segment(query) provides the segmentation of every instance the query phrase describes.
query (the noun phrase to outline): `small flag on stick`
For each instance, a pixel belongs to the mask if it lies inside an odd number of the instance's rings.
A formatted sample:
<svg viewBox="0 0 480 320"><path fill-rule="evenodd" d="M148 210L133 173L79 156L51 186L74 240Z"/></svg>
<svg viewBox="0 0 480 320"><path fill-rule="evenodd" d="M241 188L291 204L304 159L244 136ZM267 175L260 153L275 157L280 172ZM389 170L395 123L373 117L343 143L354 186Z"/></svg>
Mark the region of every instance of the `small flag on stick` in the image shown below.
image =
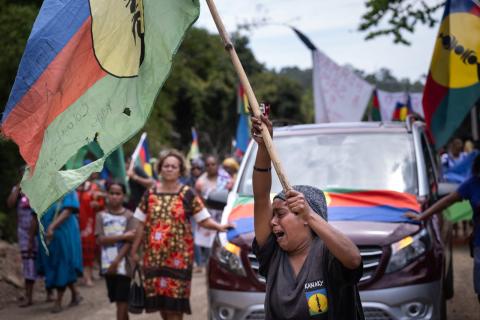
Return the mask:
<svg viewBox="0 0 480 320"><path fill-rule="evenodd" d="M129 163L132 170L134 166L142 168L149 177L153 177L153 172L152 167L150 163L150 156L147 137L147 133L145 131L141 136L139 142L134 151L132 155L132 161Z"/></svg>

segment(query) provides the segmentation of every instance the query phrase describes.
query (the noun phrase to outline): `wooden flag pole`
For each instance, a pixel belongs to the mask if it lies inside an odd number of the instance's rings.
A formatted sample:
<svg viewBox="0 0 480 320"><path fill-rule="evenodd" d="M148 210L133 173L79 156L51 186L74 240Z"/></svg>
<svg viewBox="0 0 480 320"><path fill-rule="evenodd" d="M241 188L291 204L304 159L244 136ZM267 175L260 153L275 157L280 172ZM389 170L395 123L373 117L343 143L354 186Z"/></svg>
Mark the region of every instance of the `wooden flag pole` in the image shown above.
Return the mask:
<svg viewBox="0 0 480 320"><path fill-rule="evenodd" d="M241 83L247 95L249 103L255 116L259 118L261 114L258 102L239 58L227 32L219 15L213 0L206 0L214 21L221 37L224 43L225 48L229 53L236 72L238 75ZM273 145L272 139L269 134L265 124L262 123L262 136L273 165L284 190L285 191L292 189L291 185L290 185L284 172L276 151Z"/></svg>

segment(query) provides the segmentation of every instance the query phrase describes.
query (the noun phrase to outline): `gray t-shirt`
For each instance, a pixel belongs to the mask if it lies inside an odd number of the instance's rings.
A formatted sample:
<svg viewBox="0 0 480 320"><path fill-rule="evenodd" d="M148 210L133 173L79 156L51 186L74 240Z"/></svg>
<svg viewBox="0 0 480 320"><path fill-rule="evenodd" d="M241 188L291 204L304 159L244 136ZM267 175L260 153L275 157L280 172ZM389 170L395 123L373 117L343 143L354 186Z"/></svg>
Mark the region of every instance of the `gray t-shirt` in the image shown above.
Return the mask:
<svg viewBox="0 0 480 320"><path fill-rule="evenodd" d="M102 211L96 214L96 227L95 234L97 237L104 236L116 236L121 235L128 231L136 229L135 219L133 219L133 213L126 208L123 214L114 214L108 211ZM104 274L118 255L120 250L125 243L123 241L110 245L103 245L101 248L101 273ZM117 269L117 274L121 275L132 276L131 264L127 257L123 257Z"/></svg>
<svg viewBox="0 0 480 320"><path fill-rule="evenodd" d="M310 250L301 269L296 278L289 260L287 252L280 249L276 242L275 238L272 234L261 248L254 242L254 250L260 263L261 272L267 277L266 299L265 303L266 319L273 319L277 320L288 319L307 319L324 320L328 319L329 307L329 299L327 282L324 276L323 269L325 265L324 260L326 250L323 242L319 237L314 237Z"/></svg>

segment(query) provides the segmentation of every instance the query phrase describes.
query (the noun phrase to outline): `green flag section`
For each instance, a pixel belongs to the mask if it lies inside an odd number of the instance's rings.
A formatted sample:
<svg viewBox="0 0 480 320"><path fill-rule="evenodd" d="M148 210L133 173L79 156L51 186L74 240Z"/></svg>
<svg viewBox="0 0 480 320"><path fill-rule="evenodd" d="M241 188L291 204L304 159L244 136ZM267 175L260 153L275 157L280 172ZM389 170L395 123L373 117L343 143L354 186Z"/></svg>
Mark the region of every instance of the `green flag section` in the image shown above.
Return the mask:
<svg viewBox="0 0 480 320"><path fill-rule="evenodd" d="M121 146L115 150L106 158L104 166L108 171L112 178L125 182L126 182L125 155L124 157L123 147ZM95 159L101 158L103 156L103 152L97 144L88 144L90 145L82 147L66 164L64 168L68 170L77 169L83 166L85 161L88 157L89 153L94 156Z"/></svg>
<svg viewBox="0 0 480 320"><path fill-rule="evenodd" d="M42 214L55 201L87 179L92 172L99 172L111 154L121 145L135 135L145 124L155 100L171 69L173 58L181 43L186 32L199 16L199 0L156 0L128 1L104 0L75 0L60 2L53 0L45 0L35 23L26 48L2 123L3 133L18 144L22 155L29 166L21 185L35 211ZM66 169L66 163L82 148L93 143L98 145L100 158L87 165L74 169Z"/></svg>
<svg viewBox="0 0 480 320"><path fill-rule="evenodd" d="M380 121L382 120L380 110L380 106L377 89L374 90L374 91L372 103L371 116L371 120L374 121Z"/></svg>
<svg viewBox="0 0 480 320"><path fill-rule="evenodd" d="M444 214L445 218L454 223L459 221L466 220L471 220L473 215L472 206L471 208L470 201L466 200L461 202L460 202L453 205L448 208L444 212Z"/></svg>
<svg viewBox="0 0 480 320"><path fill-rule="evenodd" d="M431 137L438 149L446 144L480 97L480 7L474 0L447 0L445 10L436 40L429 73L424 91L423 104L426 123Z"/></svg>

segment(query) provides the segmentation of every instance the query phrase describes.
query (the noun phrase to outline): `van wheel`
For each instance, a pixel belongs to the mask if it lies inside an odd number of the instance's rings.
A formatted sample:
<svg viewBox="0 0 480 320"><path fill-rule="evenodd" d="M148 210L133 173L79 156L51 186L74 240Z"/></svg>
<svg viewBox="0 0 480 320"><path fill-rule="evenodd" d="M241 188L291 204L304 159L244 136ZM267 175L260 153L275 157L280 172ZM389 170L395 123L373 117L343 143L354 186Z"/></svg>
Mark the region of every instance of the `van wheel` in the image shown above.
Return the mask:
<svg viewBox="0 0 480 320"><path fill-rule="evenodd" d="M454 291L453 266L453 259L450 259L448 272L444 280L444 296L446 300L447 300L451 299L454 295Z"/></svg>

